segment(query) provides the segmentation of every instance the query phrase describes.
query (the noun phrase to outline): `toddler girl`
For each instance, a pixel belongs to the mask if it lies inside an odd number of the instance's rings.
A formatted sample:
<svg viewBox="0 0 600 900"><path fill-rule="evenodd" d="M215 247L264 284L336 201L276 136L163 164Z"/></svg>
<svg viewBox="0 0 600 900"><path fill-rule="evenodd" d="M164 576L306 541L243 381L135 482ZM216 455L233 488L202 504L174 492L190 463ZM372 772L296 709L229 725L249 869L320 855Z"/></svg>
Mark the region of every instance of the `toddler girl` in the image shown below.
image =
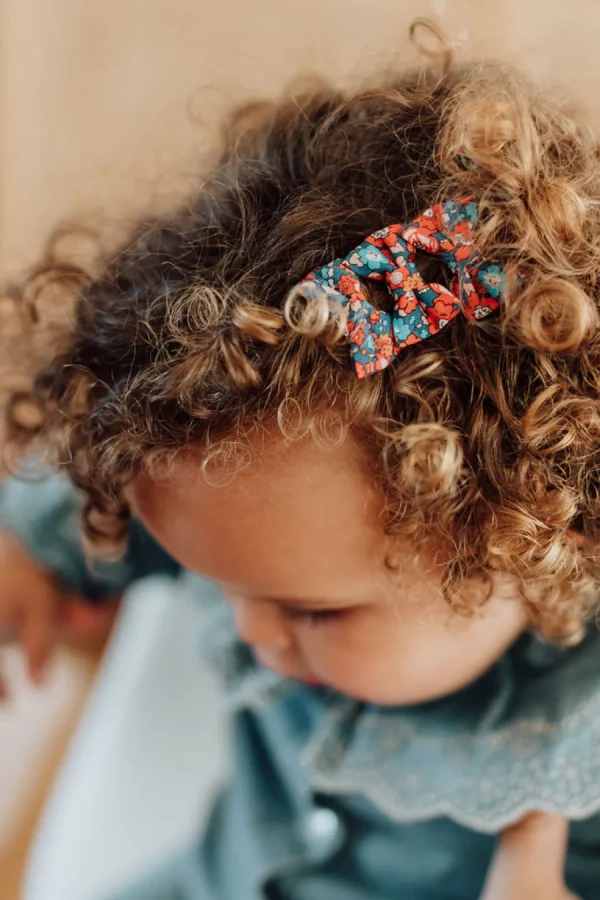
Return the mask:
<svg viewBox="0 0 600 900"><path fill-rule="evenodd" d="M99 273L66 272L79 279L72 324L29 393L14 394L8 408L9 439L21 449L48 450L82 497L84 539L97 551L128 548L124 563L106 569L108 594L143 572L179 565L195 588L206 615L206 649L225 677L233 720L233 771L198 846L124 897L255 900L463 900L567 897L566 885L588 900L600 897L600 638L593 621L597 607L600 474L600 191L595 140L575 118L502 67L481 65L413 72L351 95L324 88L272 103L255 103L230 118L215 168L185 204L140 225ZM40 529L39 518L14 499L4 520L35 558L42 561L72 589L104 591L99 574L78 580L72 529ZM47 488L70 523L71 489L60 478ZM169 556L141 535L141 524Z"/></svg>

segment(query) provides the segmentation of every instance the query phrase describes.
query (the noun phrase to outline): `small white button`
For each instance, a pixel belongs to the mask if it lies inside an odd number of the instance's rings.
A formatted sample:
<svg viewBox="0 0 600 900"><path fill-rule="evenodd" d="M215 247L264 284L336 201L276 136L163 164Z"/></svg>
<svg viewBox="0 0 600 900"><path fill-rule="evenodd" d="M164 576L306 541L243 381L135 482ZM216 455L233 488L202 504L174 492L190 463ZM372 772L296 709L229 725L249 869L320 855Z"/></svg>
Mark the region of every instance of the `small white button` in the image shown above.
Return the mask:
<svg viewBox="0 0 600 900"><path fill-rule="evenodd" d="M345 834L344 826L339 815L329 808L321 807L312 811L306 821L306 835L312 850L320 856L334 853L341 847Z"/></svg>

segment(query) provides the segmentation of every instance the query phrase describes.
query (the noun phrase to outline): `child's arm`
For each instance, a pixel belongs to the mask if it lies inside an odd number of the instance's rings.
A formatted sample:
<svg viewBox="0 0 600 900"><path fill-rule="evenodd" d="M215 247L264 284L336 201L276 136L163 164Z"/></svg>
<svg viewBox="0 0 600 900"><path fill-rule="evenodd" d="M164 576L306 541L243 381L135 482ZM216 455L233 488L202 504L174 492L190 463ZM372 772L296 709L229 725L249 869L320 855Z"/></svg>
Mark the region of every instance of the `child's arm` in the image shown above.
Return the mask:
<svg viewBox="0 0 600 900"><path fill-rule="evenodd" d="M84 629L100 626L112 617L115 601L129 584L142 577L158 572L175 574L178 567L149 537L137 522L132 525L128 550L122 562L89 566L82 549L78 524L78 494L66 479L55 476L41 482L31 483L10 479L0 486L0 642L9 638L18 638L26 655L31 678L40 680L56 634L60 629L59 613L83 609L84 599L95 605L96 613L85 617ZM3 691L0 678L0 697Z"/></svg>
<svg viewBox="0 0 600 900"><path fill-rule="evenodd" d="M79 598L66 598L57 577L33 558L18 539L10 531L2 531L0 535L0 641L18 640L25 655L30 677L36 684L41 681L53 645L57 619L61 605ZM0 672L0 697L6 695Z"/></svg>
<svg viewBox="0 0 600 900"><path fill-rule="evenodd" d="M532 900L538 898L545 900L577 900L564 884L564 870L569 824L564 817L543 813L533 813L501 834L498 847L481 900Z"/></svg>
<svg viewBox="0 0 600 900"><path fill-rule="evenodd" d="M12 478L0 484L0 532L9 532L16 537L33 559L56 576L65 591L81 595L92 601L98 602L119 594L135 580L154 573L175 574L179 567L136 521L131 524L128 547L122 560L116 563L90 562L83 551L79 523L80 495L65 476L52 475L36 483Z"/></svg>

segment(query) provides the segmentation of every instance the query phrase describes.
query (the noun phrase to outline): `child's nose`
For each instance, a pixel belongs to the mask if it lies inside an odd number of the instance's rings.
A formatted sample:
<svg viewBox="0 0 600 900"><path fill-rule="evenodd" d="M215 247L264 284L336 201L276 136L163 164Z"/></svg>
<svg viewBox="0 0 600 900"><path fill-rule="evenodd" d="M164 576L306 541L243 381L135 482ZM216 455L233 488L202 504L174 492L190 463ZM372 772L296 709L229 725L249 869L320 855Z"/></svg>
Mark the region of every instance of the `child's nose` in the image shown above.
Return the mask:
<svg viewBox="0 0 600 900"><path fill-rule="evenodd" d="M236 628L243 641L251 645L267 647L282 650L288 649L291 645L291 635L281 613L273 603L252 599L236 598L232 600Z"/></svg>

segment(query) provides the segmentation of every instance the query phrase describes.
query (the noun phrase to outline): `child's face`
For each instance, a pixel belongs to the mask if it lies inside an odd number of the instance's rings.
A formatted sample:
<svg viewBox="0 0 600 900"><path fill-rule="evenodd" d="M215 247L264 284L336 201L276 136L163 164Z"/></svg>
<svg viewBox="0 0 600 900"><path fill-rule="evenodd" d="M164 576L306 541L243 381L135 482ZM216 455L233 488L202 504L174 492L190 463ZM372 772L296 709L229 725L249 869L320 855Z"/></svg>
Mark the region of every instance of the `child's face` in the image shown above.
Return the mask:
<svg viewBox="0 0 600 900"><path fill-rule="evenodd" d="M356 698L383 705L409 704L428 700L453 692L472 681L506 650L524 626L523 614L515 601L491 597L478 618L466 619L452 614L439 589L443 571L433 566L425 571L414 562L411 548L384 536L381 500L365 475L357 451L349 441L343 448L324 449L307 440L287 447L274 440L258 461L231 478L228 483L210 486L202 474L200 455L183 458L161 479L140 478L131 489L132 506L147 528L181 564L220 585L232 606L239 635L253 648L259 662L291 678L327 685ZM386 562L391 554L397 563L392 570Z"/></svg>

